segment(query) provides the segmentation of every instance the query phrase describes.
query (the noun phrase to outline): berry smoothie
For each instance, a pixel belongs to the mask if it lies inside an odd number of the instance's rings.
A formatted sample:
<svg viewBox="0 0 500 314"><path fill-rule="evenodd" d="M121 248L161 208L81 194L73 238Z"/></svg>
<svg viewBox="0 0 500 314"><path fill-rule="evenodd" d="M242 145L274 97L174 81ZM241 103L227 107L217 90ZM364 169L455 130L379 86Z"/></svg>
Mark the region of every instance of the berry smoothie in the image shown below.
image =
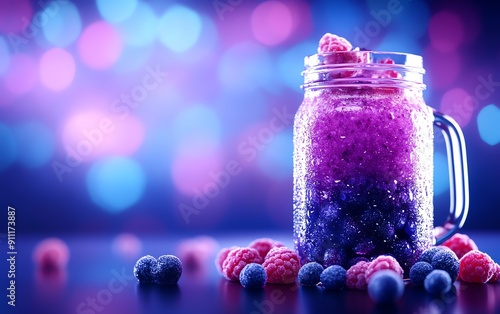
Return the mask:
<svg viewBox="0 0 500 314"><path fill-rule="evenodd" d="M372 85L357 83L350 86L317 88L311 89L305 88L305 97L295 116L294 133L294 241L302 264L311 261L319 262L325 267L336 264L347 267L361 258L371 259L382 254L389 254L395 257L407 273L422 252L433 244L432 230L433 226L433 117L431 109L424 103L421 91L399 85L377 87Z"/></svg>

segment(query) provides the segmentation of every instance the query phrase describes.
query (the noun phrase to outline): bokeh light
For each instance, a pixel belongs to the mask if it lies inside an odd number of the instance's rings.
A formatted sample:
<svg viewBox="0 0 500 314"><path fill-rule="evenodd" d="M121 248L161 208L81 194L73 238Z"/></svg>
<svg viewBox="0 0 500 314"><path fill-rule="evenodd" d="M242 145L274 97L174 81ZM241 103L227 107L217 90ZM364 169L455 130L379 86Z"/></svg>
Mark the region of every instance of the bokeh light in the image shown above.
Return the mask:
<svg viewBox="0 0 500 314"><path fill-rule="evenodd" d="M143 46L152 43L157 37L158 19L152 8L146 2L138 2L134 12L129 17L118 24L117 26L121 33L124 43L131 46Z"/></svg>
<svg viewBox="0 0 500 314"><path fill-rule="evenodd" d="M303 83L303 78L300 73L304 70L304 57L312 54L316 53L317 47L317 43L313 42L307 41L294 46L282 53L280 57L278 58L277 65L281 81L287 85L290 88L302 94L300 87Z"/></svg>
<svg viewBox="0 0 500 314"><path fill-rule="evenodd" d="M449 182L448 167L448 163L447 156L439 152L435 152L434 155L434 195L436 196L441 194L449 190Z"/></svg>
<svg viewBox="0 0 500 314"><path fill-rule="evenodd" d="M114 253L123 258L128 259L135 259L141 254L142 250L142 243L140 239L135 235L131 233L121 233L114 238L112 242L112 249Z"/></svg>
<svg viewBox="0 0 500 314"><path fill-rule="evenodd" d="M87 174L87 188L93 202L100 207L111 212L119 212L132 206L141 199L145 188L146 180L145 174L139 164L135 161L131 159L123 157L112 157L98 160L92 165Z"/></svg>
<svg viewBox="0 0 500 314"><path fill-rule="evenodd" d="M218 71L218 76L220 81L225 89L235 91L254 91L259 88L263 87L269 90L273 88L272 82L273 68L272 62L268 52L263 46L249 42L245 42L236 45L228 49L222 57Z"/></svg>
<svg viewBox="0 0 500 314"><path fill-rule="evenodd" d="M212 142L219 143L221 139L221 123L217 113L207 106L198 105L189 107L178 114L172 125L172 140L177 143L181 143L200 138L210 138Z"/></svg>
<svg viewBox="0 0 500 314"><path fill-rule="evenodd" d="M75 71L76 69L74 60L72 55L65 50L60 48L53 48L44 53L40 60L40 77L41 83L50 89L57 91L63 90L71 84L75 76Z"/></svg>
<svg viewBox="0 0 500 314"><path fill-rule="evenodd" d="M85 110L72 115L64 124L62 135L63 142L66 152L83 162L100 158L104 156L119 155L130 155L137 151L143 141L145 132L143 123L137 118L129 114L123 119L121 119L111 113L97 110Z"/></svg>
<svg viewBox="0 0 500 314"><path fill-rule="evenodd" d="M293 136L292 132L282 132L271 136L269 142L265 148L260 154L258 158L259 169L268 177L277 181L291 178L293 169L293 163L292 159L293 151ZM269 129L272 134L272 130Z"/></svg>
<svg viewBox="0 0 500 314"><path fill-rule="evenodd" d="M90 67L99 70L111 67L119 58L123 48L122 40L118 31L111 25L105 22L100 21L89 25L83 32L78 41L78 50L81 60Z"/></svg>
<svg viewBox="0 0 500 314"><path fill-rule="evenodd" d="M18 54L12 55L9 67L5 75L5 85L8 90L14 94L25 94L33 89L37 82L37 65L31 56L26 54L22 54Z"/></svg>
<svg viewBox="0 0 500 314"><path fill-rule="evenodd" d="M441 53L430 47L429 47L424 50L423 55L424 63L426 70L426 74L428 77L430 87L434 89L441 88L445 88L451 85L457 78L461 70L461 59L458 53L454 52L448 53Z"/></svg>
<svg viewBox="0 0 500 314"><path fill-rule="evenodd" d="M484 107L479 113L477 117L477 122L479 134L483 141L490 145L495 145L500 143L500 108L493 104L491 104Z"/></svg>
<svg viewBox="0 0 500 314"><path fill-rule="evenodd" d="M132 15L135 9L137 4L137 0L96 0L97 8L102 17L106 20L113 23L120 22L126 19Z"/></svg>
<svg viewBox="0 0 500 314"><path fill-rule="evenodd" d="M42 28L45 37L47 41L56 46L65 47L73 43L81 33L82 27L81 17L77 8L72 2L66 2L62 5L60 5L59 10L56 14L52 16ZM48 14L53 10L49 7L43 11Z"/></svg>
<svg viewBox="0 0 500 314"><path fill-rule="evenodd" d="M202 24L199 15L194 11L186 7L178 5L175 5L166 11L160 19L159 23L158 34L160 41L168 48L175 52L184 52L191 48L196 43L199 38Z"/></svg>
<svg viewBox="0 0 500 314"><path fill-rule="evenodd" d="M292 16L290 10L284 3L277 1L267 1L262 3L256 7L252 14L251 20L253 32L256 39L262 43L270 46L279 44L286 40L291 35L293 28Z"/></svg>
<svg viewBox="0 0 500 314"><path fill-rule="evenodd" d="M0 171L2 171L11 165L16 159L17 155L17 151L18 151L15 138L13 133L10 127L0 122L0 147L2 148L2 152L0 155Z"/></svg>
<svg viewBox="0 0 500 314"><path fill-rule="evenodd" d="M2 0L0 3L0 31L6 34L11 33L20 33L26 25L30 23L33 16L33 10L29 0L22 0L10 1Z"/></svg>
<svg viewBox="0 0 500 314"><path fill-rule="evenodd" d="M440 104L440 111L451 116L461 127L465 127L471 119L474 110L470 95L466 91L461 88L454 88L449 90L442 96Z"/></svg>
<svg viewBox="0 0 500 314"><path fill-rule="evenodd" d="M221 192L222 188L215 181L213 177L218 171L223 170L224 165L222 161L222 157L216 145L208 138L189 141L179 145L171 165L171 174L174 185L179 192L186 195L198 197L202 197L206 194L215 197Z"/></svg>
<svg viewBox="0 0 500 314"><path fill-rule="evenodd" d="M29 121L21 124L14 129L15 137L17 142L18 152L18 161L27 168L38 168L47 164L51 159L54 153L55 145L54 136L47 126L37 121Z"/></svg>
<svg viewBox="0 0 500 314"><path fill-rule="evenodd" d="M457 49L461 45L464 40L464 30L465 26L458 15L454 13L446 11L442 11L434 15L429 22L429 31L428 29L430 43L436 50L444 53L451 52Z"/></svg>
<svg viewBox="0 0 500 314"><path fill-rule="evenodd" d="M4 76L3 75L7 70L9 65L10 57L8 45L7 41L1 36L0 37L0 77Z"/></svg>

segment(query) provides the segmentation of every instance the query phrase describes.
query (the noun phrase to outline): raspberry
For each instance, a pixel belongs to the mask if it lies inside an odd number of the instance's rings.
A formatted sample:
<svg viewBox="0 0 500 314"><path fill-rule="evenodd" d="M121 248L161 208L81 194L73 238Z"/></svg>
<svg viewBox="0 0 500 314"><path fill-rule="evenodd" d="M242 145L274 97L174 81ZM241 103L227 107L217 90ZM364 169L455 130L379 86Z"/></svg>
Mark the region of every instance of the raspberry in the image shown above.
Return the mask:
<svg viewBox="0 0 500 314"><path fill-rule="evenodd" d="M265 259L265 257L270 250L275 247L282 247L285 245L284 244L278 241L268 238L262 238L252 241L249 245L249 247L252 248L256 249L259 253L262 259Z"/></svg>
<svg viewBox="0 0 500 314"><path fill-rule="evenodd" d="M271 249L267 255L263 264L267 274L268 279L268 283L283 284L289 284L294 283L296 279L301 266L299 260L299 258L296 252L286 247L279 247Z"/></svg>
<svg viewBox="0 0 500 314"><path fill-rule="evenodd" d="M398 72L394 70L385 70L378 74L377 77L382 78L401 78L401 74ZM393 60L390 58L386 58L378 61L378 63L382 64L393 65L395 64L394 60Z"/></svg>
<svg viewBox="0 0 500 314"><path fill-rule="evenodd" d="M254 263L250 263L245 266L242 270L239 277L241 283L243 287L248 288L262 288L266 283L267 279L267 275L265 270L262 265Z"/></svg>
<svg viewBox="0 0 500 314"><path fill-rule="evenodd" d="M41 241L35 248L33 252L33 258L38 267L43 271L47 271L58 270L65 268L68 262L69 258L69 249L65 242L58 238L48 238Z"/></svg>
<svg viewBox="0 0 500 314"><path fill-rule="evenodd" d="M366 278L366 282L369 283L373 275L378 271L385 269L391 270L395 272L403 279L403 270L398 262L394 257L387 255L380 255L370 263L366 270L365 276Z"/></svg>
<svg viewBox="0 0 500 314"><path fill-rule="evenodd" d="M363 290L367 290L367 283L365 274L367 269L370 264L370 262L363 261L359 261L359 262L352 266L347 270L347 275L346 283L348 288L352 289Z"/></svg>
<svg viewBox="0 0 500 314"><path fill-rule="evenodd" d="M410 277L411 282L416 286L423 286L424 282L424 281L429 274L433 271L433 269L432 265L426 262L421 261L416 263L411 267L409 275Z"/></svg>
<svg viewBox="0 0 500 314"><path fill-rule="evenodd" d="M215 260L215 264L218 271L220 275L223 275L223 273L222 269L223 263L227 257L230 251L240 247L234 246L233 246L229 248L222 248L217 255Z"/></svg>
<svg viewBox="0 0 500 314"><path fill-rule="evenodd" d="M316 286L320 281L320 277L324 269L322 265L316 262L309 262L302 266L299 271L298 275L299 283L304 286Z"/></svg>
<svg viewBox="0 0 500 314"><path fill-rule="evenodd" d="M432 265L434 269L440 269L446 271L450 276L453 282L456 280L459 272L459 261L455 253L448 249L445 249L436 253L432 259L431 265Z"/></svg>
<svg viewBox="0 0 500 314"><path fill-rule="evenodd" d="M140 282L145 283L149 283L154 282L156 275L158 267L157 261L154 257L150 255L145 256L140 258L136 263L133 270L134 275L138 280Z"/></svg>
<svg viewBox="0 0 500 314"><path fill-rule="evenodd" d="M245 266L250 263L255 263L262 264L262 259L259 254L258 251L252 248L236 248L230 251L223 263L222 270L223 276L228 280L234 281L238 281L240 273Z"/></svg>
<svg viewBox="0 0 500 314"><path fill-rule="evenodd" d="M488 254L481 252L477 250L472 250L464 255L460 261L460 276L461 280L466 282L485 283L492 278L495 272L496 267L494 262Z"/></svg>
<svg viewBox="0 0 500 314"><path fill-rule="evenodd" d="M330 33L325 33L322 37L319 42L318 51L320 54L324 53L328 53L340 51L351 51L352 47L351 43L344 38Z"/></svg>
<svg viewBox="0 0 500 314"><path fill-rule="evenodd" d="M427 292L431 294L438 295L448 292L451 288L452 283L452 279L446 271L437 269L432 271L425 279L424 286Z"/></svg>
<svg viewBox="0 0 500 314"><path fill-rule="evenodd" d="M185 269L190 272L194 272L202 270L207 265L207 261L217 248L217 242L212 238L208 236L201 236L193 238L184 240L179 243L177 250L177 255L181 261Z"/></svg>
<svg viewBox="0 0 500 314"><path fill-rule="evenodd" d="M182 264L180 260L176 256L172 255L162 255L157 260L157 270L155 278L155 282L159 284L165 285L169 285L176 284L180 278L182 274Z"/></svg>
<svg viewBox="0 0 500 314"><path fill-rule="evenodd" d="M467 253L472 250L478 250L478 248L474 241L464 234L456 233L458 234L455 234L449 239L442 244L442 245L447 247L451 249L457 256L459 259L461 258Z"/></svg>
<svg viewBox="0 0 500 314"><path fill-rule="evenodd" d="M492 276L488 282L489 283L496 283L500 281L500 265L497 263L495 263L495 268L493 276Z"/></svg>
<svg viewBox="0 0 500 314"><path fill-rule="evenodd" d="M434 247L431 247L423 252L421 256L420 257L419 261L423 261L429 263L433 262L432 261L432 259L436 253L442 251L440 250L446 249L443 247L438 246Z"/></svg>
<svg viewBox="0 0 500 314"><path fill-rule="evenodd" d="M320 280L323 287L328 290L340 290L345 286L346 282L346 270L342 267L338 265L333 265L328 267L321 273Z"/></svg>
<svg viewBox="0 0 500 314"><path fill-rule="evenodd" d="M403 295L405 286L402 278L397 274L391 270L382 270L375 273L373 277L368 284L368 294L375 302L380 303L388 303L393 302L400 298Z"/></svg>

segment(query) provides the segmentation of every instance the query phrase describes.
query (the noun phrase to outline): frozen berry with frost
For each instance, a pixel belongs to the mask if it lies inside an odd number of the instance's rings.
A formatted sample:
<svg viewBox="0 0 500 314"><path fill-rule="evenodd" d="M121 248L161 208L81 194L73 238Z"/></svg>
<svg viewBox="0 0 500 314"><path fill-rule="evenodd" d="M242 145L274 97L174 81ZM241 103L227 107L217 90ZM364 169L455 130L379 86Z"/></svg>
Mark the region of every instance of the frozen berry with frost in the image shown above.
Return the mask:
<svg viewBox="0 0 500 314"><path fill-rule="evenodd" d="M266 271L268 279L267 280L268 283L281 284L289 284L294 283L298 275L301 265L298 256L296 252L286 247L278 247L270 250L265 259L263 265Z"/></svg>
<svg viewBox="0 0 500 314"><path fill-rule="evenodd" d="M365 274L366 280L369 283L372 277L376 272L384 269L391 270L395 272L403 279L403 270L397 260L393 257L389 255L381 255L371 261L369 266L368 266Z"/></svg>
<svg viewBox="0 0 500 314"><path fill-rule="evenodd" d="M369 282L367 287L369 296L377 303L389 303L394 302L400 298L403 295L405 286L402 278L398 274L391 270L380 270L374 274L372 278Z"/></svg>
<svg viewBox="0 0 500 314"><path fill-rule="evenodd" d="M222 248L218 253L215 260L215 265L219 274L222 275L223 275L222 268L224 260L226 259L230 251L240 247L234 246L227 248Z"/></svg>
<svg viewBox="0 0 500 314"><path fill-rule="evenodd" d="M352 289L363 290L367 290L366 271L371 262L364 261L360 261L352 266L347 270L346 279L346 284L348 288Z"/></svg>
<svg viewBox="0 0 500 314"><path fill-rule="evenodd" d="M182 264L178 257L171 255L162 255L157 260L157 270L155 278L155 282L162 285L171 285L176 284L180 278L182 274Z"/></svg>
<svg viewBox="0 0 500 314"><path fill-rule="evenodd" d="M378 75L379 78L401 78L401 74L398 71L394 70L383 70L385 71L381 71ZM386 58L378 61L378 63L383 64L389 65L393 65L396 63L390 58Z"/></svg>
<svg viewBox="0 0 500 314"><path fill-rule="evenodd" d="M488 283L496 283L500 281L500 265L497 263L495 263L495 267L493 275L489 280Z"/></svg>
<svg viewBox="0 0 500 314"><path fill-rule="evenodd" d="M43 271L59 270L66 267L69 259L69 249L65 242L58 238L48 238L41 241L34 249L33 254L33 258L37 266Z"/></svg>
<svg viewBox="0 0 500 314"><path fill-rule="evenodd" d="M316 262L311 262L304 264L300 269L298 275L298 279L300 284L304 286L316 286L320 281L320 276L324 269L322 265Z"/></svg>
<svg viewBox="0 0 500 314"><path fill-rule="evenodd" d="M434 295L440 295L447 292L451 289L452 282L451 278L447 272L443 270L437 269L429 273L426 277L424 281L424 287L427 292Z"/></svg>
<svg viewBox="0 0 500 314"><path fill-rule="evenodd" d="M456 233L449 239L445 241L442 245L449 248L456 254L459 259L463 257L465 254L472 250L478 250L478 248L474 241L466 235L464 234Z"/></svg>
<svg viewBox="0 0 500 314"><path fill-rule="evenodd" d="M460 260L460 279L466 282L485 283L489 281L493 276L495 272L496 268L494 262L488 254L481 252L477 250L472 250L464 255Z"/></svg>
<svg viewBox="0 0 500 314"><path fill-rule="evenodd" d="M456 255L452 250L445 249L439 252L434 255L432 259L431 264L434 269L440 269L446 271L450 276L453 282L456 280L458 275L460 266L459 261Z"/></svg>
<svg viewBox="0 0 500 314"><path fill-rule="evenodd" d="M262 264L262 259L259 254L258 251L252 248L235 248L229 252L223 263L222 267L222 271L223 275L227 280L234 281L238 281L240 273L247 264L254 263Z"/></svg>
<svg viewBox="0 0 500 314"><path fill-rule="evenodd" d="M431 264L422 261L414 264L411 268L409 274L410 279L412 283L416 286L423 286L425 278L431 273L434 269Z"/></svg>
<svg viewBox="0 0 500 314"><path fill-rule="evenodd" d="M351 43L344 38L330 33L325 33L322 37L319 42L318 53L328 53L342 51L349 51L353 49Z"/></svg>
<svg viewBox="0 0 500 314"><path fill-rule="evenodd" d="M258 288L262 288L266 284L267 280L267 276L266 272L264 268L261 264L254 263L250 263L245 266L240 273L239 279L243 287L253 289Z"/></svg>
<svg viewBox="0 0 500 314"><path fill-rule="evenodd" d="M134 275L138 280L139 282L146 283L150 283L155 281L156 275L158 269L158 265L157 261L152 255L147 255L140 258L136 263L133 270Z"/></svg>
<svg viewBox="0 0 500 314"><path fill-rule="evenodd" d="M267 254L272 248L277 247L282 247L285 245L284 244L278 241L268 238L260 238L253 241L249 244L249 247L252 248L256 249L259 253L262 259L264 259Z"/></svg>
<svg viewBox="0 0 500 314"><path fill-rule="evenodd" d="M346 255L345 250L343 250L339 248L330 248L325 251L323 261L323 265L324 267L328 267L333 265L337 265L344 266L344 265L346 261Z"/></svg>
<svg viewBox="0 0 500 314"><path fill-rule="evenodd" d="M420 257L419 261L425 261L423 262L431 263L432 261L432 259L436 253L445 249L444 247L437 246L433 246L424 251Z"/></svg>
<svg viewBox="0 0 500 314"><path fill-rule="evenodd" d="M328 267L321 273L320 280L323 287L328 290L340 290L345 286L346 282L346 276L347 272L344 268L338 265L334 265Z"/></svg>

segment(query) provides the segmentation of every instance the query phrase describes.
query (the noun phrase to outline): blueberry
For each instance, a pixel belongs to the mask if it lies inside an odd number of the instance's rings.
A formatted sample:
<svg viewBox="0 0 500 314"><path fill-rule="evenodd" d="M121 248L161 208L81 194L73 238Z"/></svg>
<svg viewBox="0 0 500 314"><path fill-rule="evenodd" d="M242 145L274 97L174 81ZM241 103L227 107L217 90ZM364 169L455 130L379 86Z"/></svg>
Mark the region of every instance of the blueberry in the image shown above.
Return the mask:
<svg viewBox="0 0 500 314"><path fill-rule="evenodd" d="M153 282L156 276L157 270L157 260L153 256L147 255L140 258L136 263L133 270L134 275L140 282L145 283L149 283Z"/></svg>
<svg viewBox="0 0 500 314"><path fill-rule="evenodd" d="M403 239L399 239L401 240L396 240L393 245L393 252L397 260L400 261L402 267L406 269L407 272L410 268L409 263L411 261L413 252L412 253L412 248L408 241Z"/></svg>
<svg viewBox="0 0 500 314"><path fill-rule="evenodd" d="M368 293L373 300L378 303L385 303L394 302L402 296L404 292L404 283L400 276L395 272L391 270L381 270L376 272L370 280L368 284Z"/></svg>
<svg viewBox="0 0 500 314"><path fill-rule="evenodd" d="M436 253L442 250L444 250L444 248L440 247L430 247L430 248L424 251L420 257L419 261L424 261L430 263L432 262L432 259Z"/></svg>
<svg viewBox="0 0 500 314"><path fill-rule="evenodd" d="M421 261L416 263L411 267L409 275L410 277L411 282L416 286L423 286L424 282L424 281L429 273L433 271L433 269L432 265L426 262Z"/></svg>
<svg viewBox="0 0 500 314"><path fill-rule="evenodd" d="M180 260L176 256L170 255L163 255L158 258L158 268L156 277L155 282L159 284L165 285L176 284L181 276L182 272L182 265Z"/></svg>
<svg viewBox="0 0 500 314"><path fill-rule="evenodd" d="M448 292L451 288L452 280L450 276L446 271L437 269L428 274L424 282L424 286L427 292L431 294L438 295Z"/></svg>
<svg viewBox="0 0 500 314"><path fill-rule="evenodd" d="M304 286L316 286L320 281L320 276L324 269L319 263L315 262L311 262L302 266L300 270L299 269L298 277L299 283Z"/></svg>
<svg viewBox="0 0 500 314"><path fill-rule="evenodd" d="M339 206L335 204L328 204L324 206L321 208L320 218L327 223L335 222L340 216Z"/></svg>
<svg viewBox="0 0 500 314"><path fill-rule="evenodd" d="M345 286L346 282L346 270L342 267L338 265L334 265L328 267L321 273L320 278L322 285L325 289L332 290L340 290Z"/></svg>
<svg viewBox="0 0 500 314"><path fill-rule="evenodd" d="M358 233L360 229L357 223L350 217L348 217L340 223L339 224L342 228L339 235L339 240L340 244L345 245L349 245L356 241L358 237Z"/></svg>
<svg viewBox="0 0 500 314"><path fill-rule="evenodd" d="M396 229L400 229L404 228L405 225L407 220L407 213L404 209L400 209L400 210L395 211L393 215L394 228Z"/></svg>
<svg viewBox="0 0 500 314"><path fill-rule="evenodd" d="M334 265L339 265L344 266L344 263L346 263L346 255L345 251L339 248L330 248L325 251L323 262L323 265L326 267Z"/></svg>
<svg viewBox="0 0 500 314"><path fill-rule="evenodd" d="M371 239L364 239L362 240L361 240L355 245L353 249L356 254L362 255L366 255L372 253L375 248L375 245Z"/></svg>
<svg viewBox="0 0 500 314"><path fill-rule="evenodd" d="M259 264L255 263L250 263L245 266L240 273L239 278L240 282L244 288L262 288L266 284L267 280L267 275L265 270L263 266Z"/></svg>
<svg viewBox="0 0 500 314"><path fill-rule="evenodd" d="M449 275L453 283L458 276L459 270L459 261L455 253L448 249L444 249L436 253L432 259L431 265L432 265L434 269L440 269L446 271Z"/></svg>

